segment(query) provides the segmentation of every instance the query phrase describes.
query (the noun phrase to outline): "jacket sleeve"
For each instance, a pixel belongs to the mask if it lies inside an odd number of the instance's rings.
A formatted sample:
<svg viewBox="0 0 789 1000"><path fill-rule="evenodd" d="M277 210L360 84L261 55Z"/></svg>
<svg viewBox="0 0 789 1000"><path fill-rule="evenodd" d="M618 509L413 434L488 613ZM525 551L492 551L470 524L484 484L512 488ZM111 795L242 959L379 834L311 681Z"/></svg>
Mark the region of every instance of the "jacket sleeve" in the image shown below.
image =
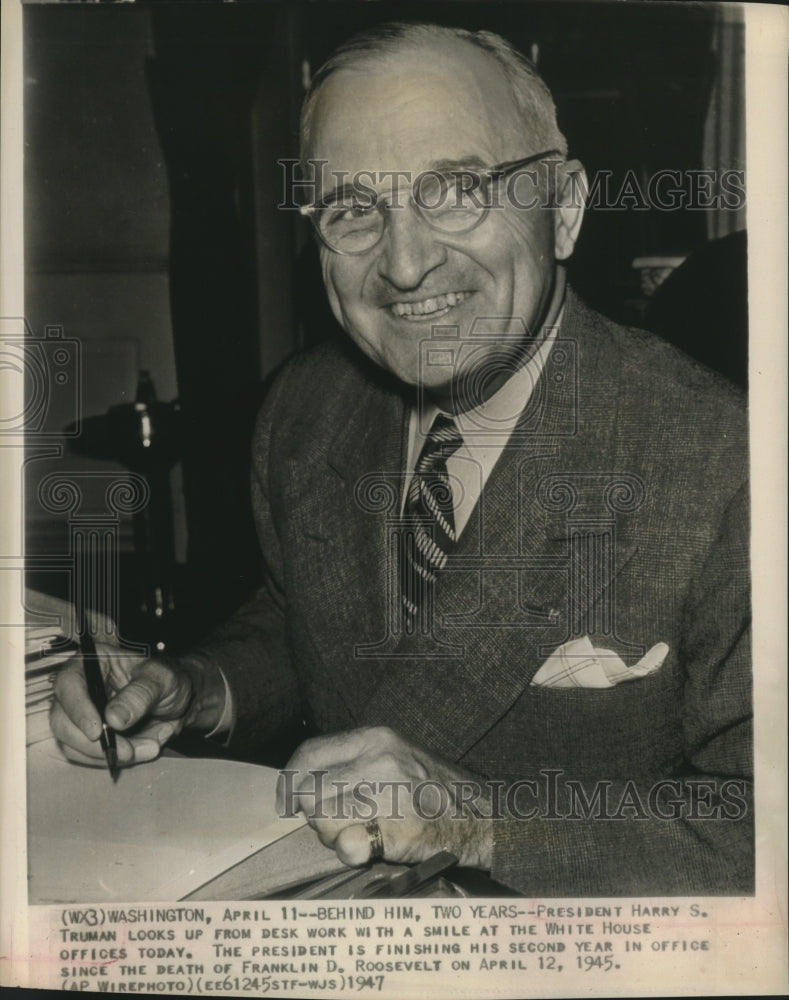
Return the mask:
<svg viewBox="0 0 789 1000"><path fill-rule="evenodd" d="M230 689L234 708L234 722L227 748L244 757L255 759L265 747L293 732L301 718L299 689L286 638L285 617L285 598L282 586L282 554L269 499L271 444L275 412L285 379L280 376L270 391L259 416L253 441L252 468L252 496L254 516L263 559L264 581L254 596L192 653L221 668Z"/></svg>
<svg viewBox="0 0 789 1000"><path fill-rule="evenodd" d="M536 806L521 811L535 818L494 820L493 877L531 896L602 895L744 895L754 892L754 834L752 781L752 742L748 491L744 486L728 507L716 539L694 585L685 609L682 650L686 678L683 695L684 760L665 778L649 786L623 781L602 789L585 788L585 802L564 786L539 790ZM605 791L607 819L593 799L596 792Z"/></svg>

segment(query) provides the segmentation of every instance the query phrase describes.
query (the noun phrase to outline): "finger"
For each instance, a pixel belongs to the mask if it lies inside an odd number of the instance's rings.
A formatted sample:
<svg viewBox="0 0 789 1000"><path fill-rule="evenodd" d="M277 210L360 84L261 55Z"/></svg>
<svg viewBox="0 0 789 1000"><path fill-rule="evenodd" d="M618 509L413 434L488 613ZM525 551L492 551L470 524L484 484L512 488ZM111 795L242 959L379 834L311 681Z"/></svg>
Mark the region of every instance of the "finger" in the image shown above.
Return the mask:
<svg viewBox="0 0 789 1000"><path fill-rule="evenodd" d="M154 739L161 747L177 733L181 728L179 720L164 720L152 719L148 724L141 728L136 730L132 739Z"/></svg>
<svg viewBox="0 0 789 1000"><path fill-rule="evenodd" d="M50 728L66 756L81 763L91 763L100 767L105 758L98 737L91 741L71 720L58 702L54 702L50 715ZM128 740L119 735L116 739L116 748L119 764L123 765L133 763L135 758L134 752Z"/></svg>
<svg viewBox="0 0 789 1000"><path fill-rule="evenodd" d="M353 735L356 731L312 739L303 742L290 759L283 770L295 772L287 781L281 771L278 778L276 795L277 807L281 814L285 807L286 789L297 792L302 789L311 777L315 788L323 777L317 772L326 771L333 765L347 761L357 754L351 752L359 746Z"/></svg>
<svg viewBox="0 0 789 1000"><path fill-rule="evenodd" d="M378 819L377 824L383 844L382 858L388 862L414 864L425 860L441 848L441 841L425 822L413 816L403 820ZM376 835L368 828L370 824L352 824L339 831L332 845L340 860L351 866L359 866L374 860Z"/></svg>
<svg viewBox="0 0 789 1000"><path fill-rule="evenodd" d="M364 727L324 737L310 739L301 744L286 765L288 769L307 770L332 767L349 762L369 751L383 749L398 738L386 727Z"/></svg>
<svg viewBox="0 0 789 1000"><path fill-rule="evenodd" d="M160 755L162 748L162 744L155 738L138 737L134 736L129 742L132 755L131 763L135 764L153 761Z"/></svg>
<svg viewBox="0 0 789 1000"><path fill-rule="evenodd" d="M83 756L93 758L100 762L102 753L98 739L91 741L84 733L66 714L63 708L58 702L54 702L49 717L51 731L64 750L71 749Z"/></svg>
<svg viewBox="0 0 789 1000"><path fill-rule="evenodd" d="M176 722L170 721L153 720L143 728L135 732L134 736L127 738L131 749L134 763L153 760L159 756L165 745L180 728Z"/></svg>
<svg viewBox="0 0 789 1000"><path fill-rule="evenodd" d="M375 818L390 813L382 811L381 804L370 799L363 803L342 796L335 798L327 798L317 802L307 800L293 808L291 812L302 811L308 823L316 832L325 845L332 847L339 833L349 825L365 824Z"/></svg>
<svg viewBox="0 0 789 1000"><path fill-rule="evenodd" d="M161 751L161 747L157 741L150 739L139 740L135 738L130 741L118 736L116 743L118 766L129 767L134 765L151 761L157 758ZM103 753L98 757L86 754L65 743L61 743L61 749L65 757L75 763L86 765L96 768L106 767L106 759Z"/></svg>
<svg viewBox="0 0 789 1000"><path fill-rule="evenodd" d="M354 867L366 864L373 858L373 840L365 825L354 824L346 827L340 831L335 840L333 845L339 859L347 865ZM397 860L393 855L391 839L385 825L378 825L383 841L383 860Z"/></svg>
<svg viewBox="0 0 789 1000"><path fill-rule="evenodd" d="M99 757L89 756L81 752L68 744L62 743L60 748L64 756L73 763L92 767L98 769L106 766L106 762L103 756Z"/></svg>
<svg viewBox="0 0 789 1000"><path fill-rule="evenodd" d="M371 850L371 839L366 827L374 820L364 820L358 817L352 818L338 818L331 815L327 818L323 818L317 814L307 815L307 821L325 846L336 849L339 844L343 843L349 830L356 830L358 835L359 829L365 834L362 838L368 849L366 853L360 850L358 855L361 859L358 863L366 863ZM393 833L389 835L390 847L399 839L413 833L414 821L397 821L391 825L394 831L401 827L398 836Z"/></svg>
<svg viewBox="0 0 789 1000"><path fill-rule="evenodd" d="M370 727L305 741L293 755L283 771L294 772L286 778L281 771L277 785L277 805L280 811L284 810L286 794L304 795L313 803L323 796L342 794L342 785L350 786L373 779L380 781L397 781L412 776L415 766L420 769L410 746L386 727Z"/></svg>
<svg viewBox="0 0 789 1000"><path fill-rule="evenodd" d="M104 643L96 642L95 644L100 663L107 673L107 679L113 690L117 691L126 686L132 679L135 669L142 665L146 658L139 655L131 655L120 652L116 647Z"/></svg>
<svg viewBox="0 0 789 1000"><path fill-rule="evenodd" d="M130 683L121 689L109 703L105 712L105 718L108 724L115 729L124 730L132 726L151 713L161 699L163 692L158 673L148 669L149 664L145 664Z"/></svg>
<svg viewBox="0 0 789 1000"><path fill-rule="evenodd" d="M365 864L376 856L383 856L385 860L411 863L421 860L435 852L436 836L441 832L433 828L433 824L414 814L389 819L380 813L373 819L328 816L324 818L317 815L307 816L308 822L324 845L335 850L342 861L350 865ZM378 849L376 827L380 834L383 847L381 855Z"/></svg>
<svg viewBox="0 0 789 1000"><path fill-rule="evenodd" d="M307 817L308 822L323 844L328 847L336 850L338 845L345 842L348 830L356 830L358 835L366 846L365 850L359 850L358 855L360 859L357 863L362 864L367 862L370 858L372 847L371 835L367 832L367 828L373 821L362 822L357 818L352 820L345 818L340 819L332 817L325 819L313 815ZM361 835L357 831L362 831Z"/></svg>
<svg viewBox="0 0 789 1000"><path fill-rule="evenodd" d="M101 719L88 694L86 681L81 661L67 665L59 671L54 684L55 696L66 716L88 741L98 740L101 730ZM58 714L58 722L62 721Z"/></svg>
<svg viewBox="0 0 789 1000"><path fill-rule="evenodd" d="M276 789L276 808L280 815L292 814L293 810L298 811L303 807L296 802L299 790L304 790L305 781L311 776L316 794L320 795L319 786L328 771L326 764L320 765L313 763L324 756L330 763L335 753L335 747L341 745L342 738L347 734L337 734L336 736L315 738L308 740L301 744L278 774Z"/></svg>
<svg viewBox="0 0 789 1000"><path fill-rule="evenodd" d="M408 773L407 765L414 762L401 761L389 752L377 755L368 755L330 771L322 770L293 776L288 785L286 799L280 813L287 816L300 811L310 820L339 820L356 823L365 822L377 816L398 818L412 811L413 790L421 779Z"/></svg>

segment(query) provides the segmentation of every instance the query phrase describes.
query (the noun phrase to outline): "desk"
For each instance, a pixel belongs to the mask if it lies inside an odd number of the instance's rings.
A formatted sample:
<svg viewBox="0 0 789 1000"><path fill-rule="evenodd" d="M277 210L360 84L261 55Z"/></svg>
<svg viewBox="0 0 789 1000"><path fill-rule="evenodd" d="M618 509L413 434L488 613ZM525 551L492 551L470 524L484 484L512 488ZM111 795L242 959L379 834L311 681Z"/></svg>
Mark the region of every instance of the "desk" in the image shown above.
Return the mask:
<svg viewBox="0 0 789 1000"><path fill-rule="evenodd" d="M217 758L183 757L167 749L157 761L123 770L114 784L104 767L88 768L66 762L49 730L45 720L52 680L48 658L35 662L28 684L47 687L30 700L28 720L28 823L29 899L32 904L231 899L256 899L285 893L338 872L352 873L300 818L279 818L274 807L277 772L270 768ZM470 885L473 895L502 895L508 892L478 872L452 871L453 881ZM70 606L36 594L39 612L60 617L57 628L69 636ZM400 874L407 867L380 862L366 871L369 877ZM338 886L324 898L347 898L352 888ZM445 895L462 894L447 885Z"/></svg>

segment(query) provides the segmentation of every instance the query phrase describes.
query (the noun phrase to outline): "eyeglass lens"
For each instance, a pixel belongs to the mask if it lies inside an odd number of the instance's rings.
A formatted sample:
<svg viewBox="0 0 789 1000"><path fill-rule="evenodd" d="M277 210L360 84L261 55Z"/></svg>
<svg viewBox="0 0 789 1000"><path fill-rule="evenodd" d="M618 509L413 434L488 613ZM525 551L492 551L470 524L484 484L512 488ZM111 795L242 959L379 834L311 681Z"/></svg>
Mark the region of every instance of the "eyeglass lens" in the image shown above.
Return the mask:
<svg viewBox="0 0 789 1000"><path fill-rule="evenodd" d="M432 171L419 176L411 195L415 206L426 222L436 230L450 234L461 234L471 230L482 220L490 205L488 175L463 173L447 176ZM342 205L326 207L319 210L316 220L321 237L330 246L342 253L360 253L372 248L382 237L386 223L384 212L405 208L401 201L393 208L380 203L370 206L366 199L363 205L346 202Z"/></svg>

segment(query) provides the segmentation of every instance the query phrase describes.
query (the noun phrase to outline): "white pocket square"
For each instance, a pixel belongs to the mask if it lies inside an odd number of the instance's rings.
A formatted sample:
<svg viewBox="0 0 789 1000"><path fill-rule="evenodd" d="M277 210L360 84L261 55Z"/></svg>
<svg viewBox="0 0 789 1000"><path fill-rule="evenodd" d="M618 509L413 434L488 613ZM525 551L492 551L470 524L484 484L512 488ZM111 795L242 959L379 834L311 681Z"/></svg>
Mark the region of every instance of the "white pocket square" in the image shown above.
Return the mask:
<svg viewBox="0 0 789 1000"><path fill-rule="evenodd" d="M553 652L531 680L533 686L567 688L574 687L596 689L610 688L622 682L637 680L644 677L660 668L669 652L668 644L661 642L656 644L633 666L629 667L611 650L594 648L588 635L563 643Z"/></svg>

